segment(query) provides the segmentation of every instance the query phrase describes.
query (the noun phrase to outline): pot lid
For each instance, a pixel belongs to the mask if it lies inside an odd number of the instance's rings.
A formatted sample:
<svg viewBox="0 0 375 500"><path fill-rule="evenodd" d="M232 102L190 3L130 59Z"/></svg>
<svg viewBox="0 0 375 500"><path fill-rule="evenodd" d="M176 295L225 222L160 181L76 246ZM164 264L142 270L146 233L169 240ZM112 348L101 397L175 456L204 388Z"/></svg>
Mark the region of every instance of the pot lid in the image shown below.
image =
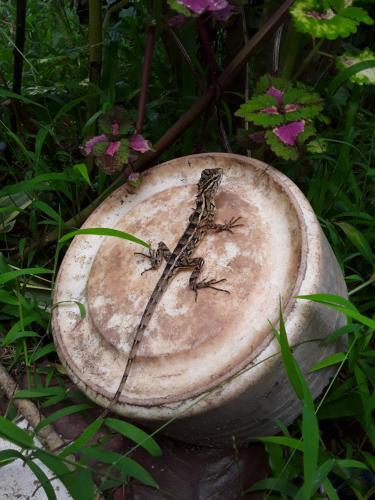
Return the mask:
<svg viewBox="0 0 375 500"><path fill-rule="evenodd" d="M198 181L204 168L221 168L225 170L216 197L216 223L240 216L242 225L231 232L209 232L193 251L193 257L203 257L205 262L200 279L225 279L223 286L230 294L210 289L200 289L196 302L194 293L189 287L190 270L180 271L169 284L160 300L144 334L119 403L146 406L172 403L196 396L216 386L251 362L274 337L269 323L277 324L280 300L286 311L291 308L303 271L304 225L296 199L288 187L291 183L286 177L264 163L237 155L221 154L202 154L177 159L152 168L145 173L140 187L135 193L122 186L98 207L82 227L108 227L127 232L151 243L154 248L162 241L173 250L184 231L194 207ZM149 298L164 267L141 274L150 266L149 259L133 253L147 251L143 247L119 238L79 234L72 242L61 265L55 289L54 302L61 303L53 312L54 337L61 360L76 383L93 398L100 402L110 401L115 393L123 373L136 328ZM75 304L67 301L79 301L85 306L86 316L82 319Z"/></svg>

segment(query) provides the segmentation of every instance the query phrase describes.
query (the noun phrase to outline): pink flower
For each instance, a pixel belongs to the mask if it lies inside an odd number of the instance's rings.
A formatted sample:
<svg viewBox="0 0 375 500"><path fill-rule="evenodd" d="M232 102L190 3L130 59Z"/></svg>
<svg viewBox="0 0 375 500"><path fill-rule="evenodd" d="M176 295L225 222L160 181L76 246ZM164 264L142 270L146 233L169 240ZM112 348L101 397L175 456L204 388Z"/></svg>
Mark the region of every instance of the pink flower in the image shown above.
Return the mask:
<svg viewBox="0 0 375 500"><path fill-rule="evenodd" d="M92 153L94 147L97 143L101 142L108 141L108 137L104 134L101 135L92 137L91 139L86 142L84 150L84 153L86 156Z"/></svg>
<svg viewBox="0 0 375 500"><path fill-rule="evenodd" d="M276 98L277 104L278 106L282 105L283 102L284 92L272 86L267 90L266 94L272 96Z"/></svg>
<svg viewBox="0 0 375 500"><path fill-rule="evenodd" d="M143 153L151 149L151 145L149 141L145 139L142 135L138 134L134 134L136 135L133 135L128 138L130 146L133 150Z"/></svg>
<svg viewBox="0 0 375 500"><path fill-rule="evenodd" d="M188 8L193 12L197 14L202 14L205 10L212 11L220 11L228 6L228 0L178 0L178 3Z"/></svg>
<svg viewBox="0 0 375 500"><path fill-rule="evenodd" d="M294 146L296 139L304 130L305 123L304 119L299 121L295 121L279 127L273 128L273 132L283 143L287 145Z"/></svg>
<svg viewBox="0 0 375 500"><path fill-rule="evenodd" d="M106 151L105 154L110 156L113 157L120 147L121 144L120 141L112 141L114 142L110 142Z"/></svg>

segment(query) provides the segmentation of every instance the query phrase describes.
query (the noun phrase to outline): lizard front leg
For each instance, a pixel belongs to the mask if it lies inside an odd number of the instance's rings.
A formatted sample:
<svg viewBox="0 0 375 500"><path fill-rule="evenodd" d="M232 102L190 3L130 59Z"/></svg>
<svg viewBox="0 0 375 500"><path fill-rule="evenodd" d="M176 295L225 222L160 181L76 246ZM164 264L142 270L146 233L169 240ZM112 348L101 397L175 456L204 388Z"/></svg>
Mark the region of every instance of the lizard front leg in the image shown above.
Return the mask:
<svg viewBox="0 0 375 500"><path fill-rule="evenodd" d="M214 280L216 279L198 281L198 278L204 265L204 258L191 258L193 259L183 260L179 261L176 266L178 269L189 268L193 268L189 281L189 285L191 289L195 292L195 301L197 300L198 290L204 288L209 288L227 293L231 293L229 291L215 286L220 283L226 281L226 279Z"/></svg>
<svg viewBox="0 0 375 500"><path fill-rule="evenodd" d="M150 270L155 270L159 268L164 257L167 262L170 257L171 253L169 249L164 242L160 241L158 245L157 250L149 248L149 254L139 252L135 252L134 255L141 255L151 260L151 267L145 270L140 274L142 275L146 272Z"/></svg>
<svg viewBox="0 0 375 500"><path fill-rule="evenodd" d="M224 224L220 224L210 223L206 226L209 230L213 230L217 232L226 231L232 233L232 229L234 228L243 226L243 224L238 224L238 221L242 218L240 217L232 217L229 221L225 221Z"/></svg>

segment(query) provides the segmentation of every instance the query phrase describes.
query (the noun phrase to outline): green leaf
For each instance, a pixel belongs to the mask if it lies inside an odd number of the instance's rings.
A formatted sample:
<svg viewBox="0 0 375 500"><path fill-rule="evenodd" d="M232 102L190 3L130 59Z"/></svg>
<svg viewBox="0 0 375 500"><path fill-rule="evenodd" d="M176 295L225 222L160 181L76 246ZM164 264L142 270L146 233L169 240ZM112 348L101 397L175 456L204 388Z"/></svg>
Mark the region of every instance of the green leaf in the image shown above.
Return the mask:
<svg viewBox="0 0 375 500"><path fill-rule="evenodd" d="M19 399L36 398L52 396L58 395L65 394L65 389L60 386L53 386L55 387L50 387L34 389L19 390L14 394L13 399Z"/></svg>
<svg viewBox="0 0 375 500"><path fill-rule="evenodd" d="M367 465L364 463L360 461L352 459L339 459L335 460L335 462L339 467L346 468L356 468L365 470L369 470Z"/></svg>
<svg viewBox="0 0 375 500"><path fill-rule="evenodd" d="M243 493L259 491L274 491L280 493L286 497L294 499L297 493L297 488L292 484L288 482L286 478L282 478L278 477L279 478L270 478L259 481L252 486L247 490Z"/></svg>
<svg viewBox="0 0 375 500"><path fill-rule="evenodd" d="M52 274L54 272L51 270L49 270L42 267L37 267L33 268L28 268L12 271L6 272L0 275L0 284L3 284L13 280L21 276L28 275L33 275L44 274L48 273Z"/></svg>
<svg viewBox="0 0 375 500"><path fill-rule="evenodd" d="M35 428L35 432L39 432L40 430L63 417L77 413L82 412L93 407L91 404L85 403L81 403L83 404L78 404L69 406L56 411L43 419Z"/></svg>
<svg viewBox="0 0 375 500"><path fill-rule="evenodd" d="M44 213L53 220L58 223L64 224L63 223L63 221L59 213L57 213L54 209L44 202L40 200L37 200L33 202L33 206L37 208Z"/></svg>
<svg viewBox="0 0 375 500"><path fill-rule="evenodd" d="M272 106L276 107L277 101L275 97L268 95L258 95L241 105L239 109L235 112L235 116L238 116L244 118L248 121L263 127L272 127L280 125L284 122L284 115L280 113L272 114L261 110L272 107Z"/></svg>
<svg viewBox="0 0 375 500"><path fill-rule="evenodd" d="M353 76L360 72L370 68L375 68L375 60L371 60L369 61L364 61L353 65L339 73L331 82L327 90L327 95L332 96L342 84Z"/></svg>
<svg viewBox="0 0 375 500"><path fill-rule="evenodd" d="M350 224L346 222L339 222L335 224L340 227L344 232L353 245L354 245L365 259L374 267L375 265L374 255L372 251L369 243L362 233L358 231L355 227Z"/></svg>
<svg viewBox="0 0 375 500"><path fill-rule="evenodd" d="M55 190L56 188L55 181L62 181L72 183L76 183L76 179L72 175L68 175L63 173L51 173L49 174L42 174L29 180L21 181L15 184L7 186L0 190L0 196L13 194L21 192L29 191L36 191L42 189Z"/></svg>
<svg viewBox="0 0 375 500"><path fill-rule="evenodd" d="M22 331L17 331L13 333L13 336L8 334L1 344L2 347L5 347L14 342L22 338L33 337L37 337L41 336L37 333L33 331L21 330Z"/></svg>
<svg viewBox="0 0 375 500"><path fill-rule="evenodd" d="M7 291L3 290L0 289L0 303L3 303L11 305L16 305L17 307L18 303L19 303L18 298L15 297L14 294Z"/></svg>
<svg viewBox="0 0 375 500"><path fill-rule="evenodd" d="M312 396L308 387L307 383L299 366L293 355L289 345L287 335L280 305L279 325L280 327L278 334L272 326L280 346L283 363L292 386L297 396L302 402L302 427L303 449L303 465L304 473L303 498L307 500L311 497L314 487L314 479L318 463L319 443L319 428Z"/></svg>
<svg viewBox="0 0 375 500"><path fill-rule="evenodd" d="M340 363L341 363L346 360L347 356L347 354L343 352L339 352L325 358L322 360L314 364L310 371L311 372L317 371L323 368L334 365Z"/></svg>
<svg viewBox="0 0 375 500"><path fill-rule="evenodd" d="M49 343L38 349L32 353L29 359L30 363L32 364L36 362L39 359L53 352L56 352L55 344L53 343Z"/></svg>
<svg viewBox="0 0 375 500"><path fill-rule="evenodd" d="M290 382L298 398L301 400L303 399L303 388L299 372L299 368L296 362L290 349L286 333L284 321L282 316L281 307L280 308L280 314L279 318L280 330L278 333L277 331L271 323L271 327L279 343L281 351L283 363L287 373Z"/></svg>
<svg viewBox="0 0 375 500"><path fill-rule="evenodd" d="M282 436L268 436L266 437L262 437L257 439L260 441L266 443L277 444L282 446L286 446L292 449L298 450L303 452L304 450L303 442L301 440L293 438Z"/></svg>
<svg viewBox="0 0 375 500"><path fill-rule="evenodd" d="M44 109L45 111L46 107L26 97L8 90L6 90L2 88L0 88L0 97L6 98L10 98L18 100L25 103L26 104L28 104Z"/></svg>
<svg viewBox="0 0 375 500"><path fill-rule="evenodd" d="M5 345L9 343L9 339L14 339L18 333L19 332L21 331L29 325L35 322L40 322L40 318L38 314L33 313L29 315L23 316L23 318L13 324L13 325L9 331L5 336L1 344L1 345ZM22 299L22 296L19 297Z"/></svg>
<svg viewBox="0 0 375 500"><path fill-rule="evenodd" d="M20 459L24 460L24 456L18 450L12 449L5 449L0 451L0 468L7 465L20 458Z"/></svg>
<svg viewBox="0 0 375 500"><path fill-rule="evenodd" d="M304 447L303 462L304 476L303 495L306 500L309 500L312 496L314 489L314 479L317 472L319 449L319 426L312 397L306 384L304 392L304 397L302 417L302 434Z"/></svg>
<svg viewBox="0 0 375 500"><path fill-rule="evenodd" d="M135 442L149 452L152 456L157 457L162 455L162 451L160 447L155 440L151 437L145 432L137 427L127 422L121 420L110 418L105 419L105 424L112 429L121 434L125 437Z"/></svg>
<svg viewBox="0 0 375 500"><path fill-rule="evenodd" d="M364 456L367 461L373 472L375 472L375 457L374 455L369 453L365 451L362 451L362 455Z"/></svg>
<svg viewBox="0 0 375 500"><path fill-rule="evenodd" d="M87 184L93 189L92 183L91 183L88 172L86 164L82 163L78 164L73 165L73 169L77 171L82 177Z"/></svg>
<svg viewBox="0 0 375 500"><path fill-rule="evenodd" d="M26 431L20 428L14 423L8 420L1 416L0 417L0 435L11 442L16 444L22 447L28 448L32 448L34 446L33 439Z"/></svg>
<svg viewBox="0 0 375 500"><path fill-rule="evenodd" d="M298 159L299 155L297 147L283 144L275 134L272 130L268 130L265 135L266 141L268 145L271 149L277 156L286 160L290 160L294 161Z"/></svg>
<svg viewBox="0 0 375 500"><path fill-rule="evenodd" d="M70 239L77 235L87 234L101 236L109 236L116 237L134 242L144 246L148 248L151 246L150 245L137 237L125 232L113 229L107 228L88 228L86 229L81 229L70 232L62 237L59 241L61 243Z"/></svg>
<svg viewBox="0 0 375 500"><path fill-rule="evenodd" d="M322 481L322 485L327 496L328 500L340 500L340 499L337 494L335 489L331 482L328 478L326 478Z"/></svg>
<svg viewBox="0 0 375 500"><path fill-rule="evenodd" d="M92 422L82 433L78 438L65 448L62 451L59 455L61 457L66 457L66 456L77 452L83 448L96 434L98 432L104 421L103 418L98 418Z"/></svg>
<svg viewBox="0 0 375 500"><path fill-rule="evenodd" d="M313 295L298 296L295 298L306 300L310 300L315 302L320 303L332 308L357 321L372 329L375 329L375 321L359 313L354 306L350 302L343 298L339 296L328 294L311 294Z"/></svg>
<svg viewBox="0 0 375 500"><path fill-rule="evenodd" d="M86 310L85 305L78 301L72 300L67 300L65 301L60 301L54 304L51 309L52 310L64 304L75 304L78 306L81 318L85 318L86 314Z"/></svg>
<svg viewBox="0 0 375 500"><path fill-rule="evenodd" d="M24 460L27 465L37 478L38 479L46 494L48 500L57 500L55 493L50 480L41 468L31 459L25 458Z"/></svg>
<svg viewBox="0 0 375 500"><path fill-rule="evenodd" d="M115 452L104 450L97 448L85 448L82 452L83 456L95 459L104 463L109 464L121 471L122 475L133 477L138 480L143 484L157 488L159 487L156 482L149 473L139 464L132 459Z"/></svg>
<svg viewBox="0 0 375 500"><path fill-rule="evenodd" d="M68 468L61 458L43 451L45 450L38 449L34 454L34 456L47 466L62 482L72 497L78 500L94 500L93 489L93 484L91 476L86 470L79 469L69 470Z"/></svg>

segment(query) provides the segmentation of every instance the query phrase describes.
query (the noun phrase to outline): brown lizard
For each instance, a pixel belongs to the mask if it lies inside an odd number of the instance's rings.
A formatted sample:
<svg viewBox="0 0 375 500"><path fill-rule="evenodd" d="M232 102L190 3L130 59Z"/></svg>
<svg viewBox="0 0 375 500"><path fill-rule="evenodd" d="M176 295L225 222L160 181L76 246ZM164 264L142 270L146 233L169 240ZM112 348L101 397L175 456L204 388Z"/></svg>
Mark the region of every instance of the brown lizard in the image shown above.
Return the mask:
<svg viewBox="0 0 375 500"><path fill-rule="evenodd" d="M226 280L209 280L197 281L205 260L201 257L191 258L192 253L209 230L232 232L232 228L242 226L238 222L241 217L233 218L223 224L214 224L216 210L215 197L223 175L222 169L216 168L203 170L198 185L198 192L196 198L196 207L189 218L189 222L172 253L162 241L158 245L157 250L150 249L149 255L136 252L136 254L145 256L151 260L151 268L147 269L142 273L159 267L164 257L166 261L166 266L153 291L145 308L141 319L135 333L123 375L117 390L106 412L117 402L129 375L131 367L144 331L149 323L155 309L170 281L179 270L186 269L192 269L189 284L190 288L195 292L197 300L198 289L210 288L228 293L228 291L214 286Z"/></svg>

